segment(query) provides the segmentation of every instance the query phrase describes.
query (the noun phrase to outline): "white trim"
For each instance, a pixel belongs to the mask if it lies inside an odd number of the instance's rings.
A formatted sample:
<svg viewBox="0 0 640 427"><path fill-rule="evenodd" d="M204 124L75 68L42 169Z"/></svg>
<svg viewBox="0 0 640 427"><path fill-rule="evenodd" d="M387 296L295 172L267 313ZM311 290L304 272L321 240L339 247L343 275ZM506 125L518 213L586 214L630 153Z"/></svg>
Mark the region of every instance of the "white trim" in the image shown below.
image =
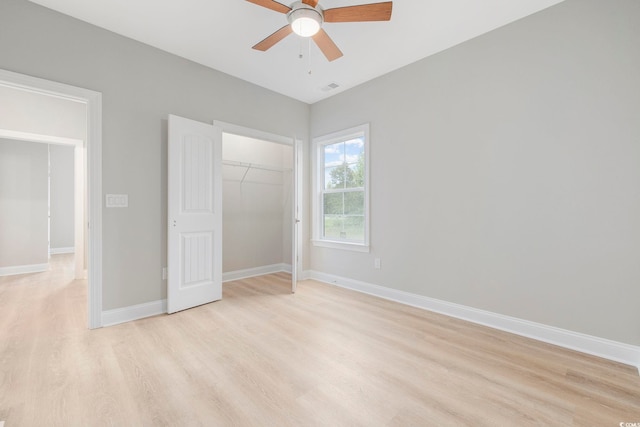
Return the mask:
<svg viewBox="0 0 640 427"><path fill-rule="evenodd" d="M440 300L342 277L311 270L305 272L305 277L326 283L379 297L434 312L530 338L629 365L638 367L640 374L640 346L636 346L542 324Z"/></svg>
<svg viewBox="0 0 640 427"><path fill-rule="evenodd" d="M294 138L283 136L234 124L216 120L214 120L213 125L222 129L223 134L224 133L242 136L275 143L292 146L294 143Z"/></svg>
<svg viewBox="0 0 640 427"><path fill-rule="evenodd" d="M347 250L359 252L370 253L370 247L366 245L358 243L342 242L338 241L324 240L312 239L313 246L321 247L325 247L334 249Z"/></svg>
<svg viewBox="0 0 640 427"><path fill-rule="evenodd" d="M89 236L88 241L88 290L87 303L88 325L90 329L101 327L102 299L102 94L94 91L0 69L0 85L83 103L87 106L87 139L86 143L88 194L88 199L87 203Z"/></svg>
<svg viewBox="0 0 640 427"><path fill-rule="evenodd" d="M50 248L49 252L51 255L60 254L65 254L74 253L75 251L75 247L61 247L59 248Z"/></svg>
<svg viewBox="0 0 640 427"><path fill-rule="evenodd" d="M89 222L87 226L89 233L87 266L89 273L88 301L89 307L89 328L98 328L102 326L101 314L102 310L102 248L102 121L102 94L97 92L90 92L87 99L88 119L87 159L85 163L88 173L88 190L87 207Z"/></svg>
<svg viewBox="0 0 640 427"><path fill-rule="evenodd" d="M130 306L117 309L103 311L101 317L102 326L111 326L148 317L167 313L167 299Z"/></svg>
<svg viewBox="0 0 640 427"><path fill-rule="evenodd" d="M292 256L291 260L292 266L291 271L292 289L292 293L296 292L298 279L303 269L301 251L303 244L303 237L302 226L303 210L301 205L303 200L303 152L303 141L294 137L295 142L292 152L293 156L292 161L293 170L292 177L292 195L291 212L292 218L291 231L292 229L291 240Z"/></svg>
<svg viewBox="0 0 640 427"><path fill-rule="evenodd" d="M83 146L85 141L78 139L63 137L30 133L5 129L0 129L0 138L23 141L58 145L77 146Z"/></svg>
<svg viewBox="0 0 640 427"><path fill-rule="evenodd" d="M223 282L226 282L254 277L273 273L284 272L291 273L291 264L279 263L281 264L276 264L252 268L223 273Z"/></svg>
<svg viewBox="0 0 640 427"><path fill-rule="evenodd" d="M27 265L4 267L0 267L0 276L5 276L25 274L32 273L38 273L46 271L50 268L48 262L43 264L39 264Z"/></svg>

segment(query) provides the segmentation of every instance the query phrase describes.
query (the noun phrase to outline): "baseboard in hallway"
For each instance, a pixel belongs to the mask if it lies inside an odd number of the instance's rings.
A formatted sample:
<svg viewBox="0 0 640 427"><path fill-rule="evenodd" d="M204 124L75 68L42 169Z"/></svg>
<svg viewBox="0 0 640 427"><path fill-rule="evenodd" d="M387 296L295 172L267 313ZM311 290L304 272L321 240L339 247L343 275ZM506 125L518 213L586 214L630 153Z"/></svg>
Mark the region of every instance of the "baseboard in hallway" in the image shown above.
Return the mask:
<svg viewBox="0 0 640 427"><path fill-rule="evenodd" d="M50 248L49 252L51 255L60 254L67 254L76 252L74 247L61 247L59 248Z"/></svg>
<svg viewBox="0 0 640 427"><path fill-rule="evenodd" d="M23 265L19 266L3 267L0 268L0 276L8 276L24 274L37 273L48 271L49 267L48 263L43 264Z"/></svg>

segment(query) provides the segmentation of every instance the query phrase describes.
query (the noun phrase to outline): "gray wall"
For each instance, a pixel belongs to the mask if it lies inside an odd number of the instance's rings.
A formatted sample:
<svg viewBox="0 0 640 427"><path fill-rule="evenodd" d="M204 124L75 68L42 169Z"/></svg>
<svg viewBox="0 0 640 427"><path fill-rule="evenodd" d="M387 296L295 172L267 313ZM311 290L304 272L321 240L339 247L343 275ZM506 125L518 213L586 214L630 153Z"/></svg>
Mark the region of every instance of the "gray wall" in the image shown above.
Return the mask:
<svg viewBox="0 0 640 427"><path fill-rule="evenodd" d="M0 268L44 264L48 264L48 153L46 144L0 139Z"/></svg>
<svg viewBox="0 0 640 427"><path fill-rule="evenodd" d="M166 116L170 113L209 123L215 119L281 135L308 135L309 109L307 105L240 80L52 11L24 0L1 0L0 5L0 68L94 90L103 93L103 193L129 194L129 209L103 209L103 309L108 310L166 298L166 282L162 281L161 270L166 263L166 168L167 145Z"/></svg>
<svg viewBox="0 0 640 427"><path fill-rule="evenodd" d="M366 122L371 122L371 254L364 254L314 247L311 254L312 269L636 345L640 344L640 101L640 2L636 0L570 0L312 106L311 136L317 136ZM382 258L382 270L374 270L374 257Z"/></svg>
<svg viewBox="0 0 640 427"><path fill-rule="evenodd" d="M265 141L228 134L223 135L223 159L227 161L257 164L280 170L276 171L227 165L223 166L223 271L228 272L277 264L291 264L290 202L291 198L291 174L283 169L291 169L292 147Z"/></svg>
<svg viewBox="0 0 640 427"><path fill-rule="evenodd" d="M74 248L74 147L70 146L54 145L49 145L50 167L50 249L69 248Z"/></svg>

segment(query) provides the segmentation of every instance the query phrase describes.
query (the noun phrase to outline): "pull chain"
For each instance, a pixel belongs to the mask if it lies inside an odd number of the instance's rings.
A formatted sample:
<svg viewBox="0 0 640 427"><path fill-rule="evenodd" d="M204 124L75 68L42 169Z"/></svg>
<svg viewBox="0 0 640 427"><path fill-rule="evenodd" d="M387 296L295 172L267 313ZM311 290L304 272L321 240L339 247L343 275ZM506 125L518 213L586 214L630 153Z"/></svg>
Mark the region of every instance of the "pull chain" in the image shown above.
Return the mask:
<svg viewBox="0 0 640 427"><path fill-rule="evenodd" d="M308 40L308 57L309 69L308 74L311 75L312 73L311 53L311 37L309 37Z"/></svg>
<svg viewBox="0 0 640 427"><path fill-rule="evenodd" d="M308 47L308 74L311 75L312 73L311 49L311 37L309 37L305 39L307 39ZM300 43L299 58L300 60L304 59L304 55L303 53L304 47L303 45L305 40L304 38L300 38Z"/></svg>
<svg viewBox="0 0 640 427"><path fill-rule="evenodd" d="M304 48L303 43L304 45L304 39L302 38L300 38L299 49L299 59L301 59L302 60L304 56L303 53Z"/></svg>

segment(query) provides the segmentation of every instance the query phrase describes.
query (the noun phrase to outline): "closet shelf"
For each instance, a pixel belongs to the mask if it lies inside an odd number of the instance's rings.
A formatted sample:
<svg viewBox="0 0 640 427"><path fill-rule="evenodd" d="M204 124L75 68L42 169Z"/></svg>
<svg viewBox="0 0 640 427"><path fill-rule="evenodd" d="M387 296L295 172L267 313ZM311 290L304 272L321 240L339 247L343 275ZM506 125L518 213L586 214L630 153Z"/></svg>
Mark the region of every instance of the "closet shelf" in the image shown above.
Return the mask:
<svg viewBox="0 0 640 427"><path fill-rule="evenodd" d="M268 171L282 173L286 171L292 171L292 168L286 168L264 165L256 163L250 163L228 160L223 160L222 164L234 167L242 167L246 169L240 182L244 183L246 177L250 169L255 169Z"/></svg>
<svg viewBox="0 0 640 427"><path fill-rule="evenodd" d="M256 169L276 172L280 172L291 171L291 168L286 168L264 165L256 163L250 163L228 160L223 160L223 165L238 167L242 167L250 169Z"/></svg>

